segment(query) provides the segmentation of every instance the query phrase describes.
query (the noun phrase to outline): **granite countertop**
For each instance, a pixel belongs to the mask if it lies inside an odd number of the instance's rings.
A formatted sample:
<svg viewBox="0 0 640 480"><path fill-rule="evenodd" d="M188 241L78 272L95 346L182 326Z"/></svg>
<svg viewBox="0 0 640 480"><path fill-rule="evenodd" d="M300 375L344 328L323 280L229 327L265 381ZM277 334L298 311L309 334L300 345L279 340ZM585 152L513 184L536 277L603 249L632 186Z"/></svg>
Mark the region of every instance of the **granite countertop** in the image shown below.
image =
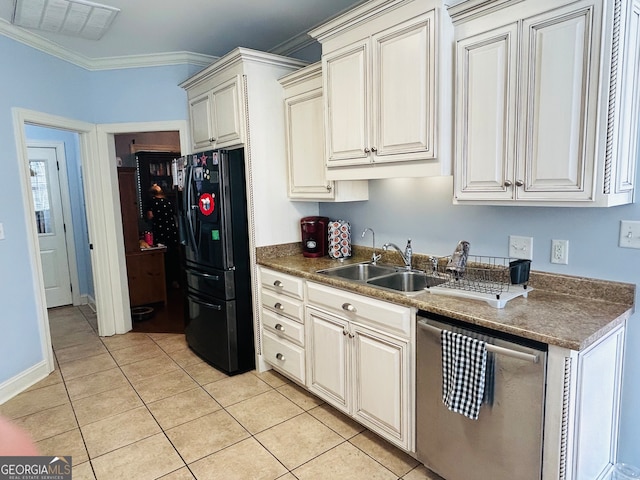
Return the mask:
<svg viewBox="0 0 640 480"><path fill-rule="evenodd" d="M426 291L410 296L351 281L316 273L318 270L370 260L370 250L364 247L354 248L354 256L342 262L328 257L306 258L300 252L295 243L282 246L257 248L258 264L281 272L386 301L449 317L469 323L549 344L574 350L583 350L628 318L633 311L636 285L540 272L531 272L530 284L533 288L526 298L520 297L510 300L503 309L494 308L484 301L432 294ZM427 258L418 254L414 266Z"/></svg>

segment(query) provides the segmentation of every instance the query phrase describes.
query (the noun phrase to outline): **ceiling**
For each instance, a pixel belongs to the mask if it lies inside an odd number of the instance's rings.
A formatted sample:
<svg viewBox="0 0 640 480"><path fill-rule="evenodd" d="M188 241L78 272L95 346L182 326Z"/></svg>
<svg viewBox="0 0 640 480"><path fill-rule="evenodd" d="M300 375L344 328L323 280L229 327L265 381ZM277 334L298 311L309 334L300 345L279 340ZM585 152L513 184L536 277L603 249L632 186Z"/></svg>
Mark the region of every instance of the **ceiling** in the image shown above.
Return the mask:
<svg viewBox="0 0 640 480"><path fill-rule="evenodd" d="M4 32L14 29L24 37L24 30L36 35L73 54L92 60L105 58L185 52L218 57L239 46L270 52L276 47L306 32L315 26L356 4L362 3L362 0L126 0L96 0L102 4L121 9L110 28L100 40L89 40L43 31L24 29L9 24L12 16L14 0L0 0L0 16Z"/></svg>

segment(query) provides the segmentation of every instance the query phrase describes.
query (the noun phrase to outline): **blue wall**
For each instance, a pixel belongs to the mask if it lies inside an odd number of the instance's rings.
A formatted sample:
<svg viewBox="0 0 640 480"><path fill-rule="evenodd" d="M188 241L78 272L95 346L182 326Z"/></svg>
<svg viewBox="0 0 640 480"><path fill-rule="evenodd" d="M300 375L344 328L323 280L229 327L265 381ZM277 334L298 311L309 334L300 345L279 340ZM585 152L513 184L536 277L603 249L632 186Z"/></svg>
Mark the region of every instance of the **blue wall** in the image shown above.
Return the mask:
<svg viewBox="0 0 640 480"><path fill-rule="evenodd" d="M189 65L181 65L91 72L0 35L0 63L3 73L0 77L0 142L2 149L0 184L0 219L5 231L5 239L0 241L0 385L42 361L37 313L33 298L35 280L27 266L31 260L27 247L27 219L31 220L31 215L25 211L21 187L12 113L13 106L76 120L95 123L184 120L188 119L186 93L177 85L202 68Z"/></svg>
<svg viewBox="0 0 640 480"><path fill-rule="evenodd" d="M320 215L349 220L352 226L352 241L357 244L371 246L371 234L361 239L361 233L366 226L374 229L378 249L384 242L393 242L402 248L411 237L414 252L438 255L451 255L458 241L467 239L471 244L471 254L508 257L508 235L534 236L532 268L536 270L640 284L640 250L618 248L619 220L640 220L640 204L608 208L558 208L524 207L461 206L452 204L452 177L377 180L369 182L369 201L337 204L320 204ZM625 355L621 428L620 461L640 466L640 349L640 315L634 314L629 323ZM551 239L569 240L569 265L550 264Z"/></svg>

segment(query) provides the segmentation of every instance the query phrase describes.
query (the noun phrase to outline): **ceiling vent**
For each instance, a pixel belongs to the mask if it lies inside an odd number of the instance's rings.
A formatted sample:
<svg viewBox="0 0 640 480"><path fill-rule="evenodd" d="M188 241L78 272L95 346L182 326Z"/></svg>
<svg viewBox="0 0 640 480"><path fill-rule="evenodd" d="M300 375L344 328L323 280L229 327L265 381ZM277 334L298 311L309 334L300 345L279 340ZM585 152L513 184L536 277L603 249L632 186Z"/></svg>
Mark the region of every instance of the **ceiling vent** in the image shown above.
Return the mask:
<svg viewBox="0 0 640 480"><path fill-rule="evenodd" d="M12 18L12 23L17 26L96 40L100 39L109 27L120 9L83 0L14 0L14 10Z"/></svg>

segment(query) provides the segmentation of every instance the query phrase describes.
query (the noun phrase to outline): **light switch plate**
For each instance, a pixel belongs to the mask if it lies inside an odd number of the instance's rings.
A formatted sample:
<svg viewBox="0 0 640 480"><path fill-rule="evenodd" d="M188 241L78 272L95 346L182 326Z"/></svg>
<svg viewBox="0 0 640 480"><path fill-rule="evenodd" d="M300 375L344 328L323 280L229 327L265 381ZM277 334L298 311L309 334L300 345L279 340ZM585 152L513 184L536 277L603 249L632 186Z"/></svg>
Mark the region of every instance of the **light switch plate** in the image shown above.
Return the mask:
<svg viewBox="0 0 640 480"><path fill-rule="evenodd" d="M521 259L525 259L532 260L533 246L533 237L529 237L509 235L509 257L514 258Z"/></svg>
<svg viewBox="0 0 640 480"><path fill-rule="evenodd" d="M620 229L619 246L625 248L631 248L640 249L640 221L621 221L620 225Z"/></svg>
<svg viewBox="0 0 640 480"><path fill-rule="evenodd" d="M4 224L0 223L0 240L3 240L5 238L3 225Z"/></svg>

